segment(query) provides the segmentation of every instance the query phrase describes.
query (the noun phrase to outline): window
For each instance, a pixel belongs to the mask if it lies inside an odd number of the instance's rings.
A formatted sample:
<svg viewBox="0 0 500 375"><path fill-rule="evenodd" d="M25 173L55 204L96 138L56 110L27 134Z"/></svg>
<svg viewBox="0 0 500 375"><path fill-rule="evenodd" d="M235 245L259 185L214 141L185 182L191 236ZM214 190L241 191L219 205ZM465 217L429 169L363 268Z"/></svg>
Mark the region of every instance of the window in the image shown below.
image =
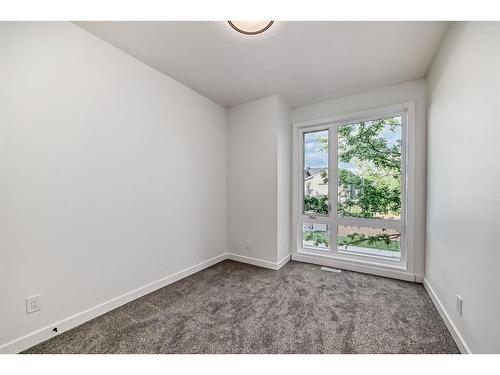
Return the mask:
<svg viewBox="0 0 500 375"><path fill-rule="evenodd" d="M307 214L324 216L329 214L328 191L328 168L329 138L328 131L315 131L304 133L303 138L304 152L303 156L304 160L304 187L303 191L304 203L304 213Z"/></svg>
<svg viewBox="0 0 500 375"><path fill-rule="evenodd" d="M405 167L407 112L402 110L353 120L337 121L318 126L317 125L299 127L299 159L301 180L298 206L301 212L297 216L298 252L339 257L343 259L373 261L384 264L401 263L405 261L405 223L406 176Z"/></svg>

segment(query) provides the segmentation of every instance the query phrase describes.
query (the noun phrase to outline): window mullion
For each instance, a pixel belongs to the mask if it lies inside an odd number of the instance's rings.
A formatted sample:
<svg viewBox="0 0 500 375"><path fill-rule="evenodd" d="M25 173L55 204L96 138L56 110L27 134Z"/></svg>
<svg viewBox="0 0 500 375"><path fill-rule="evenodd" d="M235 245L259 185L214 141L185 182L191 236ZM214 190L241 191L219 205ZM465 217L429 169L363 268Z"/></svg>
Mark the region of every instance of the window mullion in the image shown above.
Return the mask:
<svg viewBox="0 0 500 375"><path fill-rule="evenodd" d="M330 251L336 255L338 251L337 246L337 231L338 217L337 208L338 180L338 172L337 168L338 164L338 141L337 126L333 124L329 126L329 172L329 205L330 209L329 215L332 222L330 230L331 239L330 240Z"/></svg>

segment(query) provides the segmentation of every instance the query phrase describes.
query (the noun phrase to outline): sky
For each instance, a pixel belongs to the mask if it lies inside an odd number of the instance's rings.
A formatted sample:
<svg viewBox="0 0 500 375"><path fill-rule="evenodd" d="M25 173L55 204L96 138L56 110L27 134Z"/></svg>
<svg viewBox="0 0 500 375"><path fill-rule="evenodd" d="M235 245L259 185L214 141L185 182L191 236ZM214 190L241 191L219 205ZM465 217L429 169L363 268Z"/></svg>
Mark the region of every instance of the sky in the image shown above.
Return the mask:
<svg viewBox="0 0 500 375"><path fill-rule="evenodd" d="M305 133L304 136L304 157L305 167L309 166L311 168L322 168L328 166L328 156L327 152L321 150L321 146L317 139L319 137L328 137L328 131L319 131L321 132Z"/></svg>

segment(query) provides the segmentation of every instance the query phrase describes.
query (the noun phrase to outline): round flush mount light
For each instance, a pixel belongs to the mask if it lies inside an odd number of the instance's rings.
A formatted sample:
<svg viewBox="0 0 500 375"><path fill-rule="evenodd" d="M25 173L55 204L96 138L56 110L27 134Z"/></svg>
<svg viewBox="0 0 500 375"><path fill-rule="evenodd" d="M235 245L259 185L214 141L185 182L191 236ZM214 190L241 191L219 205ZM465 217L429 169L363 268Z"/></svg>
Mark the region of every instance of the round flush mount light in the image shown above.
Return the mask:
<svg viewBox="0 0 500 375"><path fill-rule="evenodd" d="M243 34L250 35L254 35L262 33L271 27L274 21L228 21L229 25L234 29L239 32Z"/></svg>

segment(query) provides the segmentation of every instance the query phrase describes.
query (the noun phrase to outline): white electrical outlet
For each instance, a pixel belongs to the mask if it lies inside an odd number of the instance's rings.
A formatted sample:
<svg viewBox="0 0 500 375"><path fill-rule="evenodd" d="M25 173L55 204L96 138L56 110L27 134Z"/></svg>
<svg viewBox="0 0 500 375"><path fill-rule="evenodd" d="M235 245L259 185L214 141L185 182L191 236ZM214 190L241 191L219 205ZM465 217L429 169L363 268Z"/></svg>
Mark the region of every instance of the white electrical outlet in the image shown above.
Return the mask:
<svg viewBox="0 0 500 375"><path fill-rule="evenodd" d="M461 296L459 295L457 295L456 298L456 304L457 312L458 312L461 317L462 315L462 309L463 301Z"/></svg>
<svg viewBox="0 0 500 375"><path fill-rule="evenodd" d="M251 249L251 241L249 240L245 240L246 247L247 249Z"/></svg>
<svg viewBox="0 0 500 375"><path fill-rule="evenodd" d="M26 312L27 314L35 312L39 310L41 310L41 294L37 294L26 298Z"/></svg>

